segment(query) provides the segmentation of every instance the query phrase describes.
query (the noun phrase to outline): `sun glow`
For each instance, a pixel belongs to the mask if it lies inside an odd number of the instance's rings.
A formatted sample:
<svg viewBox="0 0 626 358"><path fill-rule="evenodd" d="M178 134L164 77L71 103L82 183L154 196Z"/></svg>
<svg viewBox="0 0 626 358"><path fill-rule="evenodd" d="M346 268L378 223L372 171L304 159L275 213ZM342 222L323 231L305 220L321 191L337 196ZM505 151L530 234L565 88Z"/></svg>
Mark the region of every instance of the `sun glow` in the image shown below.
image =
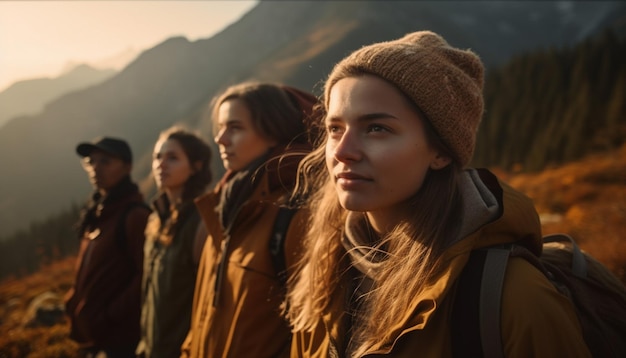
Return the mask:
<svg viewBox="0 0 626 358"><path fill-rule="evenodd" d="M141 52L173 36L185 36L191 41L201 38L208 38L239 18L255 5L258 1L0 1L0 92L17 80L40 77L55 77L72 65L86 63L99 67L119 68L125 65Z"/></svg>

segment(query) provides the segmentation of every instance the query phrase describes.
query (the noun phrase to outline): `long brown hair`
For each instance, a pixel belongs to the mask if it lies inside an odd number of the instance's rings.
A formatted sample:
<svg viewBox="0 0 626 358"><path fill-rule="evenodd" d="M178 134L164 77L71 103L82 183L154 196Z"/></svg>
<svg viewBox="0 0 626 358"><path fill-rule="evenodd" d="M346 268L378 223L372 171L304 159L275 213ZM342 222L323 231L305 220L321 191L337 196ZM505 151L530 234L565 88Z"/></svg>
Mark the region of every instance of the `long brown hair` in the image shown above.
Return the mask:
<svg viewBox="0 0 626 358"><path fill-rule="evenodd" d="M421 188L410 199L412 209L407 220L398 223L394 229L383 237L376 248L386 252L387 258L379 274L376 288L367 295L363 309L353 328L351 351L358 356L373 346L378 346L392 339L390 328L404 317L412 302L439 268L437 262L445 248L446 243L456 236L461 219L459 185L460 164L453 160L451 164L441 170L429 170ZM333 297L340 295L341 282L348 279L345 274L352 263L341 243L341 237L348 211L341 207L325 164L326 133L322 133L321 139L313 152L304 159L299 168L300 176L295 196L309 198L305 203L313 214L310 218L308 231L305 241L305 253L297 274L291 278L287 301L287 316L296 331L312 330L326 311ZM423 120L429 144L446 155L450 153L418 107L407 98ZM342 77L357 77L366 73L351 68Z"/></svg>

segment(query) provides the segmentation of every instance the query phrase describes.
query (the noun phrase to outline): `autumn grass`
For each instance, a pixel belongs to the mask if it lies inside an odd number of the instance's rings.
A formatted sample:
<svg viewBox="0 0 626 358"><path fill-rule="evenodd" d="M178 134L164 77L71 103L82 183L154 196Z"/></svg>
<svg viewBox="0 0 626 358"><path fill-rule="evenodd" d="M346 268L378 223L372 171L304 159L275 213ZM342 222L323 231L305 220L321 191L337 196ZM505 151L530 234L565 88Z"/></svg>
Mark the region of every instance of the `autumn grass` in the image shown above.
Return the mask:
<svg viewBox="0 0 626 358"><path fill-rule="evenodd" d="M582 248L608 267L622 282L626 283L626 238L623 233L626 226L626 144L619 149L610 153L591 155L582 160L536 174L504 175L509 183L532 198L540 215L544 234L563 232L570 234Z"/></svg>
<svg viewBox="0 0 626 358"><path fill-rule="evenodd" d="M24 319L27 315L28 307L33 298L45 292L52 292L62 297L72 284L75 264L75 258L71 257L53 263L44 267L38 272L22 278L13 278L4 280L0 285L0 358L18 358L25 357L40 358L47 357L52 358L77 357L77 345L69 339L69 326L67 320L51 327L28 327Z"/></svg>

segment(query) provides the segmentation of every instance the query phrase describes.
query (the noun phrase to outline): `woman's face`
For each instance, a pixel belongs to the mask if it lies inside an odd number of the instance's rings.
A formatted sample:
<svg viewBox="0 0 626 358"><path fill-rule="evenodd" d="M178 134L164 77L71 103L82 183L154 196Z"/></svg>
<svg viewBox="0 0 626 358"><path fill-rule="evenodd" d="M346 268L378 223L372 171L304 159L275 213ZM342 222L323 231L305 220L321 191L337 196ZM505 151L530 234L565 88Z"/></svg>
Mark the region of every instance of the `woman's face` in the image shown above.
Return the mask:
<svg viewBox="0 0 626 358"><path fill-rule="evenodd" d="M155 145L154 149L152 167L153 174L157 185L160 189L172 193L182 193L185 184L189 178L194 172L194 170L187 156L177 139L159 139Z"/></svg>
<svg viewBox="0 0 626 358"><path fill-rule="evenodd" d="M218 145L222 161L225 168L234 171L238 171L244 168L256 159L263 155L272 147L276 145L275 141L263 137L256 129L253 124L251 112L243 101L238 99L232 99L223 102L218 109L218 115L217 122L218 132L214 139Z"/></svg>
<svg viewBox="0 0 626 358"><path fill-rule="evenodd" d="M441 164L448 164L427 141L422 118L398 89L381 78L371 75L343 78L333 86L330 92L327 115L325 122L328 138L326 146L326 160L327 168L332 179L341 205L347 210L366 212L374 229L380 232L391 229L408 212L407 201L420 189L429 168L440 169Z"/></svg>

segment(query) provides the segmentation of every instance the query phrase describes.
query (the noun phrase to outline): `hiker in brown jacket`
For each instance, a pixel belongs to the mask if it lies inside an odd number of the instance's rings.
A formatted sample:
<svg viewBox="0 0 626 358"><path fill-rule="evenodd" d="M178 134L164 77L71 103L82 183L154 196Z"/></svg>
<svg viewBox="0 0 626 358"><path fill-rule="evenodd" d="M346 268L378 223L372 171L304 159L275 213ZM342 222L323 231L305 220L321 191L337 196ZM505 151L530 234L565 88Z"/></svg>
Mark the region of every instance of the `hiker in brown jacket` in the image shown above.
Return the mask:
<svg viewBox="0 0 626 358"><path fill-rule="evenodd" d="M289 353L291 338L290 328L280 312L285 289L280 271L291 268L297 259L304 230L302 212L296 213L288 226L283 253L280 257L269 254L273 235L273 228L279 214L279 206L286 203L296 180L295 175L299 161L310 149L306 123L317 100L314 96L291 87L262 83L245 83L228 88L214 103L213 110L214 132L226 173L213 191L196 201L209 235L205 244L197 279L190 332L182 348L184 357L286 357ZM275 264L282 259L284 268Z"/></svg>
<svg viewBox="0 0 626 358"><path fill-rule="evenodd" d="M66 309L71 325L70 337L80 345L80 356L85 357L133 357L139 336L140 292L143 263L144 230L150 211L145 204L136 184L131 181L132 155L128 144L120 139L105 137L77 145L76 151L83 159L83 165L95 190L82 212L78 231L80 242L75 283L66 296Z"/></svg>
<svg viewBox="0 0 626 358"><path fill-rule="evenodd" d="M477 129L483 113L483 64L474 52L453 48L440 36L428 31L420 31L396 40L363 47L340 61L333 69L325 84L323 125L326 129L325 139L302 162L303 185L296 191L311 195L311 224L305 242L304 261L288 294L288 316L295 330L291 357L482 357L463 349L458 342L475 333L456 329L454 322L460 318L455 308L455 301L469 298L458 287L458 279L473 249L500 244L517 243L538 254L542 248L540 221L531 200L500 181L490 171L467 168L474 151ZM508 263L502 291L501 329L490 336L502 335L503 356L511 358L536 357L589 357L573 304L531 263L515 256Z"/></svg>

